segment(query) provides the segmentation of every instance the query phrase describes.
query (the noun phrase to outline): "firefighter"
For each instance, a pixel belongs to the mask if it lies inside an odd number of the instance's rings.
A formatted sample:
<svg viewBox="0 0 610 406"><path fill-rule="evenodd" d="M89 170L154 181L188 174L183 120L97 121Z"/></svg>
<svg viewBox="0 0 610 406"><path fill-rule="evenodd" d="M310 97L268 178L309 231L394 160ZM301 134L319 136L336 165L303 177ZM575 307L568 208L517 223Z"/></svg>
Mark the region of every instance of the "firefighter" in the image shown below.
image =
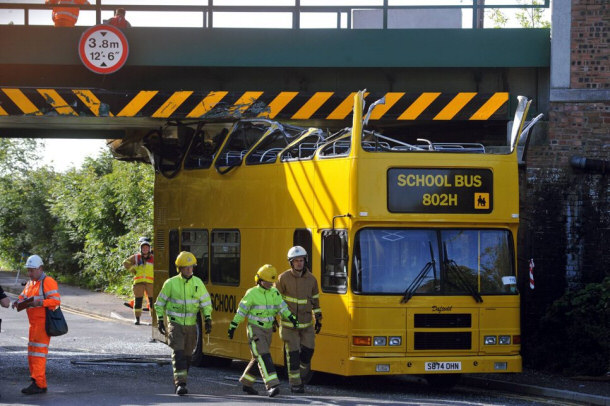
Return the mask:
<svg viewBox="0 0 610 406"><path fill-rule="evenodd" d="M29 321L28 356L28 361L32 383L20 391L25 394L38 394L47 392L46 369L46 362L50 338L47 334L45 328L46 315L45 308L50 308L54 309L59 306L61 301L57 282L43 272L43 262L40 256L32 254L26 261L25 265L30 279L17 299L11 306L19 311L26 308Z"/></svg>
<svg viewBox="0 0 610 406"><path fill-rule="evenodd" d="M278 313L297 326L296 318L290 312L277 289L273 285L277 278L277 269L271 265L267 264L260 267L254 278L256 285L248 290L238 305L238 309L230 325L228 332L228 338L233 339L235 330L244 319L248 317L247 335L252 357L239 380L243 387L243 391L252 395L259 395L253 386L255 381L254 370L256 362L266 387L268 396L273 397L279 394L279 382L270 352L270 348L275 317Z"/></svg>
<svg viewBox="0 0 610 406"><path fill-rule="evenodd" d="M51 5L55 4L61 7L54 7L52 13L52 17L55 27L74 27L78 19L79 13L79 8L73 7L65 7L69 5L80 4L89 4L88 0L46 0L45 4L49 4Z"/></svg>
<svg viewBox="0 0 610 406"><path fill-rule="evenodd" d="M168 343L172 350L173 377L175 386L175 393L181 396L188 393L186 386L188 373L193 352L197 344L197 320L199 312L203 312L205 333L210 335L212 328L212 305L210 296L202 280L193 274L193 269L197 262L195 256L190 252L182 251L174 261L180 273L165 281L155 305L155 309L158 320L158 329L161 334L168 336ZM167 316L168 321L167 330L163 315Z"/></svg>
<svg viewBox="0 0 610 406"><path fill-rule="evenodd" d="M144 292L147 294L149 309L154 302L153 292L154 274L154 258L152 253L150 241L145 238L140 238L139 252L126 259L123 263L124 267L134 274L133 283L133 290L135 301L133 308L136 325L140 325L140 319L142 312ZM129 307L132 307L131 304L125 304Z"/></svg>
<svg viewBox="0 0 610 406"><path fill-rule="evenodd" d="M294 246L289 249L287 256L291 268L282 273L278 278L276 287L287 304L292 314L296 315L298 326L294 327L289 320L282 319L280 329L280 336L284 342L289 380L292 393L304 393L304 384L308 382L311 377L311 360L314 352L315 340L315 334L319 333L321 329L322 314L319 303L319 295L318 282L306 266L307 260L307 252L302 246Z"/></svg>

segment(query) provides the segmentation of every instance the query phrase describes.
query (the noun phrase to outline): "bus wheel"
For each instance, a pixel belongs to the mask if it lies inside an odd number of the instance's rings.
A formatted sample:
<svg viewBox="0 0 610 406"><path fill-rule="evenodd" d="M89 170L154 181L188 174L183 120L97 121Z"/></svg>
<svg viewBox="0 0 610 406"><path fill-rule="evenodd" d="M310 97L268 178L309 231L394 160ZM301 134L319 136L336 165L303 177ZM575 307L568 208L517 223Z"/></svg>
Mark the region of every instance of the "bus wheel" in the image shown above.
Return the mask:
<svg viewBox="0 0 610 406"><path fill-rule="evenodd" d="M197 342L196 347L192 355L191 365L195 367L227 367L231 365L232 360L225 358L217 357L205 354L203 351L203 341L204 337L203 330L203 323L200 314L197 320Z"/></svg>
<svg viewBox="0 0 610 406"><path fill-rule="evenodd" d="M461 374L432 374L430 375L425 375L424 377L427 381L429 385L435 388L440 389L449 389L455 386L461 378Z"/></svg>
<svg viewBox="0 0 610 406"><path fill-rule="evenodd" d="M197 337L196 346L192 355L191 365L195 367L203 367L209 365L204 365L203 347L203 343L202 324L201 315L198 315L197 320Z"/></svg>

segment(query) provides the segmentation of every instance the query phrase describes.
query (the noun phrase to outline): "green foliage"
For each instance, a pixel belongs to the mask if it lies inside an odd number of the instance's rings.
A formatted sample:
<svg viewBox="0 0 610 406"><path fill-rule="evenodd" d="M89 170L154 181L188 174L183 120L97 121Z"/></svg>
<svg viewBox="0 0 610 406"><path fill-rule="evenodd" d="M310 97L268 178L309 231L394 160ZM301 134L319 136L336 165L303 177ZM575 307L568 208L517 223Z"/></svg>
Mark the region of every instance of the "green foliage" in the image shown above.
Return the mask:
<svg viewBox="0 0 610 406"><path fill-rule="evenodd" d="M561 298L555 301L541 321L541 325L535 341L536 346L539 350L535 357L534 367L546 368L562 372L567 375L601 375L606 373L610 367L610 309L610 277L606 277L601 283L592 283L577 291L569 291Z"/></svg>
<svg viewBox="0 0 610 406"><path fill-rule="evenodd" d="M515 17L521 28L550 28L551 24L549 20L544 20L544 16L545 8L535 7L533 8L525 7L520 9L515 13ZM486 17L491 20L493 24L493 28L501 28L506 26L510 19L505 12L501 11L501 9L493 8L486 10ZM520 4L536 6L545 4L540 0L516 0Z"/></svg>
<svg viewBox="0 0 610 406"><path fill-rule="evenodd" d="M73 169L61 175L46 167L34 169L38 156L29 152L38 150L35 140L13 140L0 138L0 168L9 168L0 174L0 193L4 200L0 208L0 262L5 266L16 268L23 265L25 257L33 253L41 255L46 265L46 269L60 280L91 288L100 288L114 293L127 294L131 288L131 275L122 267L122 261L137 250L136 240L142 235L152 236L154 173L150 165L121 162L113 159L109 152L95 159L87 158L80 169Z"/></svg>

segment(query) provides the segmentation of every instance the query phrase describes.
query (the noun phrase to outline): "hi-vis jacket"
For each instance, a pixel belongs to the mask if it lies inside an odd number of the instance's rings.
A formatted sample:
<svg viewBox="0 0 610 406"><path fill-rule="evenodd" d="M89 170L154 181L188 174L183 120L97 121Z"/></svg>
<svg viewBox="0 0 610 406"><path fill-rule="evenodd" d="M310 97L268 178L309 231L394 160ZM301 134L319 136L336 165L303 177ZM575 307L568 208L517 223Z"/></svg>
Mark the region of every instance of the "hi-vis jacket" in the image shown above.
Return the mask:
<svg viewBox="0 0 610 406"><path fill-rule="evenodd" d="M63 20L70 25L75 25L78 19L79 13L79 8L71 7L64 7L67 6L77 4L88 4L88 0L47 0L45 4L56 4L63 7L53 7L52 18L54 22Z"/></svg>
<svg viewBox="0 0 610 406"><path fill-rule="evenodd" d="M133 284L144 283L154 283L154 263L153 254L151 254L146 259L142 257L141 253L136 253L124 261L124 266L128 269L133 273L134 273Z"/></svg>
<svg viewBox="0 0 610 406"><path fill-rule="evenodd" d="M231 324L238 325L247 317L249 323L266 329L271 329L276 314L279 313L287 319L291 314L281 295L276 288L264 289L262 286L258 285L250 288L240 302L236 313Z"/></svg>
<svg viewBox="0 0 610 406"><path fill-rule="evenodd" d="M306 268L302 275L290 269L280 274L275 285L287 304L290 310L296 317L298 321L298 328L305 328L312 325L312 311L317 317L321 319L322 315L319 303L319 293L317 280ZM282 318L282 327L294 328L292 323L285 318Z"/></svg>
<svg viewBox="0 0 610 406"><path fill-rule="evenodd" d="M155 309L158 319L162 319L164 315L167 315L169 321L182 325L195 325L197 322L197 314L202 311L205 318L211 317L212 309L212 305L210 296L204 284L200 278L193 276L189 279L184 278L179 274L167 280L166 280L155 304Z"/></svg>
<svg viewBox="0 0 610 406"><path fill-rule="evenodd" d="M57 283L53 278L49 277L43 272L40 278L36 281L28 281L18 298L18 302L22 302L29 298L33 297L34 300L31 306L26 309L30 322L42 322L44 324L46 317L45 306L54 309L61 304L61 301Z"/></svg>

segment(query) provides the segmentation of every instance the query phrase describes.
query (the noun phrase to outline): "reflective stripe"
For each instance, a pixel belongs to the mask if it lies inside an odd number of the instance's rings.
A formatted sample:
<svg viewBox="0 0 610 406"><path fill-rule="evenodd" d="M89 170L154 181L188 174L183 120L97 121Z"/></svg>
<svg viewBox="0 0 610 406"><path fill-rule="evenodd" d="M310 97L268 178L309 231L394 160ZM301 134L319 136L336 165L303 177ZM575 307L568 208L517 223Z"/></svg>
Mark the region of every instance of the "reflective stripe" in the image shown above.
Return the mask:
<svg viewBox="0 0 610 406"><path fill-rule="evenodd" d="M278 308L278 306L272 305L254 305L256 306L251 306L251 309L274 309Z"/></svg>
<svg viewBox="0 0 610 406"><path fill-rule="evenodd" d="M153 277L143 276L138 276L133 278L135 279L133 280L146 279L152 281L154 281L154 278Z"/></svg>
<svg viewBox="0 0 610 406"><path fill-rule="evenodd" d="M316 299L319 298L319 294L316 294L312 296L312 299Z"/></svg>
<svg viewBox="0 0 610 406"><path fill-rule="evenodd" d="M239 304L239 309L241 309L245 312L247 313L248 312L248 308L242 303Z"/></svg>
<svg viewBox="0 0 610 406"><path fill-rule="evenodd" d="M267 382L275 379L276 381L278 378L277 373L272 373L274 374L268 375L267 380Z"/></svg>
<svg viewBox="0 0 610 406"><path fill-rule="evenodd" d="M298 326L296 327L293 326L292 322L288 321L283 321L282 320L281 325L286 327L293 328L302 329L313 325L313 323L312 322L308 323L298 323Z"/></svg>
<svg viewBox="0 0 610 406"><path fill-rule="evenodd" d="M162 299L166 300L170 298L163 293L160 293L158 297L160 298L164 298Z"/></svg>
<svg viewBox="0 0 610 406"><path fill-rule="evenodd" d="M28 356L37 357L46 358L47 356L47 354L46 353L34 352L29 351L28 354Z"/></svg>
<svg viewBox="0 0 610 406"><path fill-rule="evenodd" d="M178 317L182 317L186 318L187 317L196 317L198 313L178 313L170 311L166 311L166 314L169 315Z"/></svg>
<svg viewBox="0 0 610 406"><path fill-rule="evenodd" d="M211 306L212 303L211 300L207 300L209 301L203 302L199 305L201 306L199 307L203 308L207 306Z"/></svg>
<svg viewBox="0 0 610 406"><path fill-rule="evenodd" d="M72 19L77 20L78 19L78 15L67 11L58 11L54 13L56 18L58 16L63 16L68 17Z"/></svg>
<svg viewBox="0 0 610 406"><path fill-rule="evenodd" d="M297 373L291 373L289 374L289 378L294 378L292 379L300 378L300 372L295 372Z"/></svg>
<svg viewBox="0 0 610 406"><path fill-rule="evenodd" d="M49 296L54 295L52 294L58 293L58 290L53 290L46 292L46 295Z"/></svg>
<svg viewBox="0 0 610 406"><path fill-rule="evenodd" d="M237 315L238 314L243 317L245 318L247 315L247 313L243 312L241 308L240 307L237 311Z"/></svg>
<svg viewBox="0 0 610 406"><path fill-rule="evenodd" d="M308 300L306 299L299 299L287 296L283 296L284 300L288 302L299 304L307 304Z"/></svg>
<svg viewBox="0 0 610 406"><path fill-rule="evenodd" d="M28 342L28 346L37 347L41 347L45 348L48 347L48 344L33 342Z"/></svg>
<svg viewBox="0 0 610 406"><path fill-rule="evenodd" d="M195 304L199 303L199 299L184 300L169 298L168 297L168 301L173 303L181 305L184 304Z"/></svg>
<svg viewBox="0 0 610 406"><path fill-rule="evenodd" d="M314 309L313 312L317 314L320 313L321 313L321 309L317 308L319 309Z"/></svg>
<svg viewBox="0 0 610 406"><path fill-rule="evenodd" d="M265 317L260 317L249 314L251 315L246 316L251 320L266 322L271 322L274 318L273 316Z"/></svg>
<svg viewBox="0 0 610 406"><path fill-rule="evenodd" d="M248 374L244 373L242 376L242 378L250 382L254 383L256 380L256 378Z"/></svg>
<svg viewBox="0 0 610 406"><path fill-rule="evenodd" d="M160 298L158 298L156 303L154 304L156 305L164 307L166 303L166 301Z"/></svg>

